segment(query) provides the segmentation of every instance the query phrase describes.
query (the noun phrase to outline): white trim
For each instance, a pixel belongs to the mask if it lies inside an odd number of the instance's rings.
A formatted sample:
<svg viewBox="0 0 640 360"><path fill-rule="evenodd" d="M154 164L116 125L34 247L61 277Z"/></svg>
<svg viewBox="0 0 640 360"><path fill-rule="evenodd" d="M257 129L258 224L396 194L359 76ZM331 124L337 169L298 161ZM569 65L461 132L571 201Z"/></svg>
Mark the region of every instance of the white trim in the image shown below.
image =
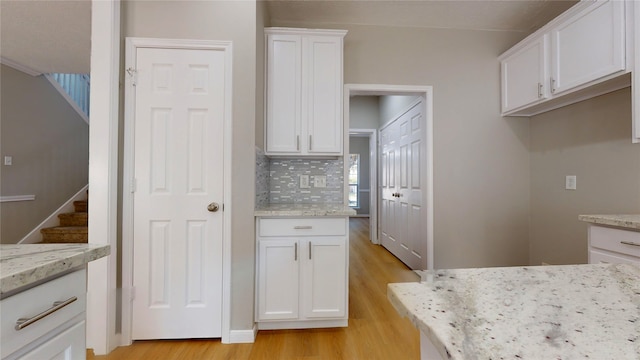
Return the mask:
<svg viewBox="0 0 640 360"><path fill-rule="evenodd" d="M231 224L232 205L231 196L232 180L231 176L232 148L232 69L233 49L231 41L224 41L177 39L136 38L126 37L125 68L135 68L136 62L136 52L138 48L192 49L213 50L221 50L225 52L225 104L224 127L224 158L223 171L224 175L223 222L223 229L222 260L223 264L222 277L222 343L232 343L239 339L243 341L249 337L242 332L250 330L233 331L233 337L230 329L231 299L231 249L232 229ZM128 345L132 343L131 329L132 321L131 290L133 282L133 198L130 187L134 180L134 160L133 156L134 142L134 134L135 94L131 77L125 75L125 119L124 140L123 177L124 186L122 208L123 217L122 232L122 282L123 286L122 297L122 334L121 339L122 345Z"/></svg>
<svg viewBox="0 0 640 360"><path fill-rule="evenodd" d="M87 124L89 124L89 118L79 106L71 97L61 85L54 79L52 75L48 74L44 74L44 76L53 86L60 94Z"/></svg>
<svg viewBox="0 0 640 360"><path fill-rule="evenodd" d="M345 110L344 116L346 129L344 133L349 134L348 124L349 122L349 97L356 95L371 95L375 96L386 95L397 95L420 94L424 97L426 141L425 140L426 151L426 155L423 161L423 165L426 170L426 199L427 207L426 211L427 241L427 269L433 270L434 266L434 206L433 141L433 86L403 85L371 84L345 84L344 96ZM379 214L379 203L375 208L376 214ZM345 165L345 177L348 170ZM375 216L372 214L372 222ZM370 206L371 210L375 206ZM375 191L371 193L376 193L379 191Z"/></svg>
<svg viewBox="0 0 640 360"><path fill-rule="evenodd" d="M35 195L16 195L14 196L0 196L0 203L9 202L34 201L36 197Z"/></svg>
<svg viewBox="0 0 640 360"><path fill-rule="evenodd" d="M378 160L377 149L377 129L358 129L354 128L348 130L349 136L363 136L369 138L369 147L370 159L369 164L370 170L369 172L370 189L358 189L361 192L370 192L369 215L366 216L370 218L370 239L373 244L380 244L378 236L378 211L377 206L378 196L377 191L370 191L371 188L377 189L378 183L377 164ZM350 107L348 90L345 86L345 122L348 122ZM347 188L347 197L348 195L348 186Z"/></svg>
<svg viewBox="0 0 640 360"><path fill-rule="evenodd" d="M254 343L257 336L258 330L257 325L254 324L253 329L247 330L231 330L229 336L229 343Z"/></svg>
<svg viewBox="0 0 640 360"><path fill-rule="evenodd" d="M370 214L357 214L355 215L349 215L350 218L370 218Z"/></svg>
<svg viewBox="0 0 640 360"><path fill-rule="evenodd" d="M59 223L58 215L63 213L74 212L73 202L80 200L87 200L86 192L88 188L88 185L86 185L55 211L41 223L37 226L17 243L20 244L27 244L36 243L42 241L42 236L40 232L42 228L57 226Z"/></svg>
<svg viewBox="0 0 640 360"><path fill-rule="evenodd" d="M24 65L18 63L12 60L10 60L4 57L0 57L0 63L4 65L8 66L14 69L35 77L41 75L42 73L36 70Z"/></svg>
<svg viewBox="0 0 640 360"><path fill-rule="evenodd" d="M118 137L120 42L120 0L92 0L91 21L91 83L90 98L92 123L89 129L89 186L91 190L91 200L88 206L89 228L89 244L109 244L112 255L118 253L117 233L118 203ZM115 332L117 293L117 256L108 256L88 264L86 347L93 349L96 355L106 355L117 346L118 337Z"/></svg>

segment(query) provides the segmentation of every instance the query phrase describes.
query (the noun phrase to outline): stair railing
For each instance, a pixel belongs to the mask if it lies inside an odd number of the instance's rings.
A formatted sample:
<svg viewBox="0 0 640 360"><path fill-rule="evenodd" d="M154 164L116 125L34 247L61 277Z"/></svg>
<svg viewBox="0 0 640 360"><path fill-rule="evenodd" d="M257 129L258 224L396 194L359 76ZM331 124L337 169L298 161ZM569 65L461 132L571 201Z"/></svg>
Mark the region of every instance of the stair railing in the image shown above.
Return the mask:
<svg viewBox="0 0 640 360"><path fill-rule="evenodd" d="M90 103L90 78L88 74L77 74L52 73L44 75L63 96L88 124L89 122L89 115L90 111L89 107Z"/></svg>

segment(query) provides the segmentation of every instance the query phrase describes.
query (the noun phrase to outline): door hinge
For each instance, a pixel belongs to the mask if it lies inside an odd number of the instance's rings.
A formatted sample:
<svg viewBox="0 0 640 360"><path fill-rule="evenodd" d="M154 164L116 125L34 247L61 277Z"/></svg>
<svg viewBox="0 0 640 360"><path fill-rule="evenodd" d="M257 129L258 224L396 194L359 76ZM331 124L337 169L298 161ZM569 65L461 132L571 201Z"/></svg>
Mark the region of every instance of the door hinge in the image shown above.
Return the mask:
<svg viewBox="0 0 640 360"><path fill-rule="evenodd" d="M131 193L135 193L137 190L137 179L135 178L134 177L131 181L130 187L130 191Z"/></svg>
<svg viewBox="0 0 640 360"><path fill-rule="evenodd" d="M130 67L126 69L126 71L130 78L133 86L136 86L137 82L137 73L138 71L132 67Z"/></svg>
<svg viewBox="0 0 640 360"><path fill-rule="evenodd" d="M135 287L131 287L130 290L130 299L131 301L135 300L136 294L136 289Z"/></svg>

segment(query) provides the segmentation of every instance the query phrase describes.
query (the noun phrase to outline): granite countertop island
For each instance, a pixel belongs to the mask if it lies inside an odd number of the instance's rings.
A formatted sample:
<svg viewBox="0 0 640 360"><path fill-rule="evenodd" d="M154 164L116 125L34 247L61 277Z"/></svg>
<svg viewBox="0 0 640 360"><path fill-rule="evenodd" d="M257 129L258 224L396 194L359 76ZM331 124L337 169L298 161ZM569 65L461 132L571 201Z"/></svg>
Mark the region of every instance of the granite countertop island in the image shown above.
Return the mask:
<svg viewBox="0 0 640 360"><path fill-rule="evenodd" d="M110 246L94 244L17 244L15 245L0 245L0 298L4 298L31 287L84 266L89 262L103 257L110 254Z"/></svg>
<svg viewBox="0 0 640 360"><path fill-rule="evenodd" d="M443 359L629 359L640 359L640 267L624 264L591 264L579 265L467 269L426 271L422 274L424 282L388 284L388 298L400 314L409 318L421 332L421 356L439 356Z"/></svg>
<svg viewBox="0 0 640 360"><path fill-rule="evenodd" d="M349 207L342 204L319 203L317 204L271 204L260 206L255 209L254 215L257 217L284 216L298 217L315 216L346 216L355 215L356 211Z"/></svg>
<svg viewBox="0 0 640 360"><path fill-rule="evenodd" d="M579 215L579 220L596 224L612 226L634 230L640 230L640 214L631 214L617 215Z"/></svg>

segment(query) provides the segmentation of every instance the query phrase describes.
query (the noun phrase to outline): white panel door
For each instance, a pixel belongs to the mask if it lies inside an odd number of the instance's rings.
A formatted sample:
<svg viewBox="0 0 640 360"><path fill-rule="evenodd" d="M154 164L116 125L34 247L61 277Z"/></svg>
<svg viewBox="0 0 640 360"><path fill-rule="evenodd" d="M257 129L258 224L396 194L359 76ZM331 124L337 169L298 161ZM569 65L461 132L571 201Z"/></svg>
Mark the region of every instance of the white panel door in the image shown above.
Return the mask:
<svg viewBox="0 0 640 360"><path fill-rule="evenodd" d="M346 255L346 237L326 237L324 238L311 238L301 241L301 250L300 255L305 258L302 264L302 291L303 317L308 318L319 318L342 317L346 314L347 268Z"/></svg>
<svg viewBox="0 0 640 360"><path fill-rule="evenodd" d="M423 193L426 182L423 166L423 160L426 155L424 141L426 134L424 127L424 103L421 101L414 105L392 123L381 130L382 148L382 212L381 223L382 245L412 269L426 269L427 265L426 217Z"/></svg>
<svg viewBox="0 0 640 360"><path fill-rule="evenodd" d="M274 320L297 319L299 315L299 275L300 251L297 239L281 239L279 240L260 240L258 251L258 314L258 320Z"/></svg>
<svg viewBox="0 0 640 360"><path fill-rule="evenodd" d="M551 32L552 56L552 78L551 91L556 94L625 69L625 36L624 9L625 5L623 1L611 0L595 2L581 13Z"/></svg>
<svg viewBox="0 0 640 360"><path fill-rule="evenodd" d="M134 166L137 189L134 195L134 263L133 284L136 290L133 305L132 339L194 338L221 337L222 293L222 233L223 211L211 212L206 207L213 202L221 202L223 198L223 136L225 55L224 51L144 48L137 48L137 76L135 114Z"/></svg>
<svg viewBox="0 0 640 360"><path fill-rule="evenodd" d="M303 37L304 70L303 68L303 84L307 84L303 93L303 111L306 115L306 125L308 129L308 139L305 139L308 153L333 153L338 154L342 153L342 58L341 54L342 38L338 37L314 36Z"/></svg>

